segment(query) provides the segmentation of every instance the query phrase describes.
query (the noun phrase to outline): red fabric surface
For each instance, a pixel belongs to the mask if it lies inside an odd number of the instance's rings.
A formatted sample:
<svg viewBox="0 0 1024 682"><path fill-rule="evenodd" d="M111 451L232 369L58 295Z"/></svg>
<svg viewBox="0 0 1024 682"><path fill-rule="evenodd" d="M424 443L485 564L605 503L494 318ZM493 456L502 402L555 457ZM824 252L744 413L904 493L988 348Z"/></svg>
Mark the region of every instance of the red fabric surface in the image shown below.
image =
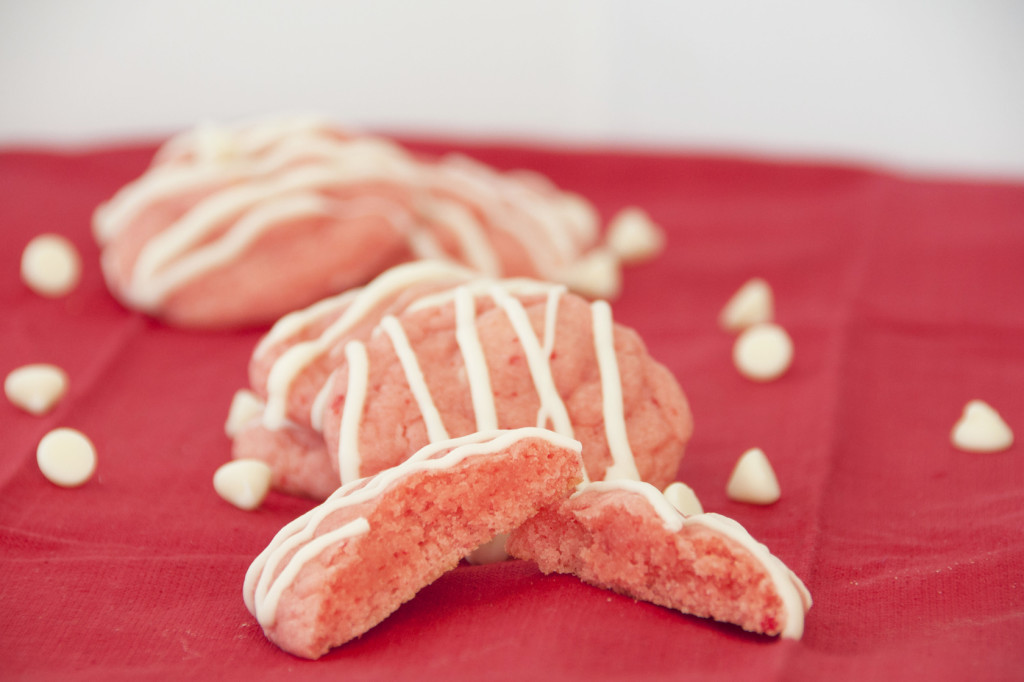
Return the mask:
<svg viewBox="0 0 1024 682"><path fill-rule="evenodd" d="M542 576L526 562L457 568L376 628L317 662L300 661L268 644L241 601L241 580L249 563L283 524L311 505L276 494L257 513L240 512L212 492L211 474L230 454L222 423L259 332L200 334L168 328L118 307L103 286L89 229L91 209L143 169L153 149L138 147L61 154L11 151L0 154L0 220L6 244L0 255L0 372L31 362L56 362L71 375L71 392L52 414L38 418L0 404L0 677L7 679L267 679L295 672L308 679L861 680L1023 679L1024 675L1024 460L1021 442L999 454L969 454L950 446L949 432L968 399L988 400L1024 439L1024 186L920 180L849 168L679 156L462 145L469 154L503 168L530 167L591 198L605 217L629 203L642 206L668 230L669 250L658 261L628 270L615 318L641 332L652 353L675 372L691 400L697 429L680 472L709 509L734 517L804 579L815 599L801 642L777 641L603 592L564 576ZM780 381L758 386L742 379L730 363L732 337L716 328L717 313L737 287L757 274L775 287L778 320L795 339L795 365ZM63 233L79 247L84 260L84 281L69 297L50 301L32 294L19 280L18 261L28 239L41 232ZM39 438L56 426L74 426L92 437L100 454L97 475L81 489L59 489L41 477L33 455ZM784 497L764 508L730 502L723 488L741 451L761 446L777 470Z"/></svg>

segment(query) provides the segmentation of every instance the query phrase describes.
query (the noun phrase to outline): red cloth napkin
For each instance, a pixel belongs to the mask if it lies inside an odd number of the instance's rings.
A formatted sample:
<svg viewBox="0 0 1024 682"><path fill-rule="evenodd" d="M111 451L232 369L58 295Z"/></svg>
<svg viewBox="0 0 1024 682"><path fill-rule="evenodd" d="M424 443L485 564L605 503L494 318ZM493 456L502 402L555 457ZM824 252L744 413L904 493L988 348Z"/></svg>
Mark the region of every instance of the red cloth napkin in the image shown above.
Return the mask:
<svg viewBox="0 0 1024 682"><path fill-rule="evenodd" d="M984 398L1024 437L1024 185L930 181L843 167L634 153L419 143L421 151L459 149L501 168L532 168L593 200L605 218L631 203L645 208L668 231L669 249L658 261L629 269L614 315L643 334L651 352L676 374L691 400L697 429L680 472L709 509L734 517L804 579L815 599L802 641L776 641L588 587L567 576L544 576L526 562L460 567L426 589L377 628L316 662L300 661L269 644L241 601L244 570L279 528L311 504L276 494L252 514L229 506L212 491L211 475L230 455L223 425L232 393L244 383L247 358L260 333L195 333L169 328L121 308L104 289L88 224L95 206L144 169L152 146L71 152L11 151L0 154L0 220L7 247L0 252L0 372L31 362L53 362L71 375L70 393L53 413L38 418L0 404L0 677L7 679L270 679L297 673L308 679L853 680L1021 679L1024 674L1024 458L1021 442L1000 454L967 454L950 446L950 430L968 399ZM730 363L733 337L717 328L716 317L730 295L751 276L765 277L775 288L778 320L795 339L795 363L782 380L761 386L742 379ZM20 253L31 237L46 231L65 235L79 247L84 261L83 283L68 297L49 301L30 292L18 279ZM56 426L74 426L92 437L100 455L96 476L80 489L60 489L43 478L33 456L40 437ZM782 484L782 500L767 508L730 502L723 489L737 457L754 445L766 451Z"/></svg>

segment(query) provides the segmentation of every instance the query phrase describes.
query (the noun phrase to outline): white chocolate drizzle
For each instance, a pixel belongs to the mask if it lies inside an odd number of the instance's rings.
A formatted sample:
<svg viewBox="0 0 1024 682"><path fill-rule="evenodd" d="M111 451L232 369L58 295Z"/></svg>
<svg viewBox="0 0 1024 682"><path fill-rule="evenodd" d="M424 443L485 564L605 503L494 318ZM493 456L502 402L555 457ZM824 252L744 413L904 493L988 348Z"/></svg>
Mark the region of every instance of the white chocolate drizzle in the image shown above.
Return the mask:
<svg viewBox="0 0 1024 682"><path fill-rule="evenodd" d="M287 422L287 407L293 383L301 372L328 353L334 345L387 299L414 285L454 280L460 281L472 276L469 270L453 264L431 261L421 261L391 269L363 288L325 300L304 310L288 315L275 325L254 352L257 357L273 346L300 332L303 327L324 316L343 310L339 317L315 339L294 344L274 362L267 379L267 409L264 414L263 423L268 428L279 428ZM310 416L312 422L319 418Z"/></svg>
<svg viewBox="0 0 1024 682"><path fill-rule="evenodd" d="M454 308L456 338L478 431L501 427L486 356L477 327L477 300L487 297L505 315L523 352L539 403L535 425L573 438L574 427L554 379L551 363L557 335L559 302L566 291L565 286L518 278L503 280L475 277L465 268L437 262L415 262L392 269L362 289L333 298L284 317L257 346L256 357L303 334L309 326L326 325L321 335L295 343L272 362L267 379L267 406L262 419L263 427L276 430L289 423L287 412L295 379L307 368L322 360L355 326L372 318L371 314L408 287L425 283L441 286L403 304L383 318L373 333L386 335L394 349L432 442L450 436L398 315L448 305ZM612 462L602 477L640 479L627 433L621 379L615 352L613 323L609 304L595 301L591 306L593 342L600 376L604 429ZM343 348L349 375L338 432L337 464L342 483L360 477L361 461L359 442L370 371L368 350L364 341L351 341ZM321 431L334 376L325 372L313 399L309 422L315 431ZM543 331L535 330L520 298L544 300Z"/></svg>
<svg viewBox="0 0 1024 682"><path fill-rule="evenodd" d="M440 414L433 400L415 353L399 321L394 316L386 316L381 321L380 326L389 337L395 350L421 414L424 420L430 442L435 442L449 438Z"/></svg>
<svg viewBox="0 0 1024 682"><path fill-rule="evenodd" d="M657 488L645 482L620 479L581 484L573 496L578 496L590 492L603 493L616 490L627 491L644 497L659 517L667 532L678 533L687 525L700 525L736 543L749 553L765 570L782 602L785 622L780 636L784 638L799 639L803 634L804 614L812 604L811 595L800 579L763 544L754 539L743 526L731 518L715 513L704 513L686 516L677 510Z"/></svg>
<svg viewBox="0 0 1024 682"><path fill-rule="evenodd" d="M498 306L504 310L516 334L525 354L528 367L540 400L537 421L537 427L547 428L550 422L553 431L570 437L574 435L573 427L564 404L559 394L551 372L550 355L541 345L535 333L522 303L497 286L490 291L492 297Z"/></svg>
<svg viewBox="0 0 1024 682"><path fill-rule="evenodd" d="M609 304L604 301L595 301L591 306L594 330L594 341L601 381L605 433L613 463L607 470L605 475L606 479L640 479L628 438L626 427L622 394L622 385L614 346L612 316Z"/></svg>
<svg viewBox="0 0 1024 682"><path fill-rule="evenodd" d="M358 341L350 341L345 348L346 361L348 368L348 385L344 404L339 436L338 453L340 480L345 483L359 478L360 456L358 444L359 432L367 392L369 365L365 344Z"/></svg>
<svg viewBox="0 0 1024 682"><path fill-rule="evenodd" d="M432 443L421 449L402 464L385 470L370 478L357 480L342 486L322 504L284 526L247 570L243 587L243 596L246 606L264 628L272 627L276 621L278 606L282 595L292 584L304 566L331 547L373 531L366 517L357 517L328 532L317 534L322 523L334 513L372 500L382 495L400 481L416 473L453 467L469 457L492 454L508 448L520 440L531 438L543 439L557 447L566 448L579 453L582 448L578 442L535 427L514 430L478 432L464 437Z"/></svg>
<svg viewBox="0 0 1024 682"><path fill-rule="evenodd" d="M334 386L335 373L331 373L318 392L312 403L310 413L310 424L314 431L322 434L323 426L323 416L326 405Z"/></svg>
<svg viewBox="0 0 1024 682"><path fill-rule="evenodd" d="M456 319L456 339L463 357L468 382L472 399L477 430L482 431L496 429L498 424L493 391L484 353L480 341L477 327L475 322L476 318L474 298L466 287L457 287L455 295Z"/></svg>
<svg viewBox="0 0 1024 682"><path fill-rule="evenodd" d="M332 130L322 121L302 118L219 128L206 125L172 139L160 150L150 170L95 211L93 232L101 246L111 243L150 206L207 190L207 194L141 247L121 298L142 310L155 311L174 291L202 275L231 264L266 231L288 219L319 215L347 220L363 211L347 205L377 196L379 185L394 186L408 197L407 203L377 198L373 211L402 234L416 257L449 258L434 232L446 233L457 245L458 259L489 276L501 275L501 260L487 232L499 229L518 242L540 277L556 281L565 265L574 262L597 238L597 222L593 210L579 210L582 199L559 191L547 182L529 182L453 154L435 162L420 160L393 143L370 137L350 137ZM329 199L335 190L347 190L355 199ZM106 270L115 268L111 256L103 259Z"/></svg>

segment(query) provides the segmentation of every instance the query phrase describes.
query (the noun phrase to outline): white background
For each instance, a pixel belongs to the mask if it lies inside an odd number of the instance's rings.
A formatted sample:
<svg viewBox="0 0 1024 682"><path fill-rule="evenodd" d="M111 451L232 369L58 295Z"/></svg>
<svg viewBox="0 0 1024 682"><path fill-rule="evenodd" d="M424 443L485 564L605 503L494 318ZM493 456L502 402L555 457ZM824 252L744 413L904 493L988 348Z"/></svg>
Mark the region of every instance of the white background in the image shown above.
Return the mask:
<svg viewBox="0 0 1024 682"><path fill-rule="evenodd" d="M323 112L341 124L393 132L503 138L563 144L601 144L865 162L918 171L1024 179L1024 0L863 0L859 1L737 0L332 0L176 0L0 0L0 145L32 143L77 144L159 137L202 121L287 111Z"/></svg>

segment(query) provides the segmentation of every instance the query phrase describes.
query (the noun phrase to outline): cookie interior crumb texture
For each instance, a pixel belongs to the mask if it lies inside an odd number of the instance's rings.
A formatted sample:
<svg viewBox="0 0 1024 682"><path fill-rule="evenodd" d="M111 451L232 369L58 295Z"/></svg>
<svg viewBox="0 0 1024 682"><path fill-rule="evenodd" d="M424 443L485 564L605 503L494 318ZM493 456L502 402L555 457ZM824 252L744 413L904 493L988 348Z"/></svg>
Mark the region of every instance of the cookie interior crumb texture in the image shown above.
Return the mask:
<svg viewBox="0 0 1024 682"><path fill-rule="evenodd" d="M736 521L717 514L681 515L653 485L635 481L605 481L583 486L564 504L540 512L511 534L507 550L514 556L535 561L543 572L570 573L592 585L691 614L740 625L746 630L796 639L802 637L804 617L813 600L800 580Z"/></svg>

